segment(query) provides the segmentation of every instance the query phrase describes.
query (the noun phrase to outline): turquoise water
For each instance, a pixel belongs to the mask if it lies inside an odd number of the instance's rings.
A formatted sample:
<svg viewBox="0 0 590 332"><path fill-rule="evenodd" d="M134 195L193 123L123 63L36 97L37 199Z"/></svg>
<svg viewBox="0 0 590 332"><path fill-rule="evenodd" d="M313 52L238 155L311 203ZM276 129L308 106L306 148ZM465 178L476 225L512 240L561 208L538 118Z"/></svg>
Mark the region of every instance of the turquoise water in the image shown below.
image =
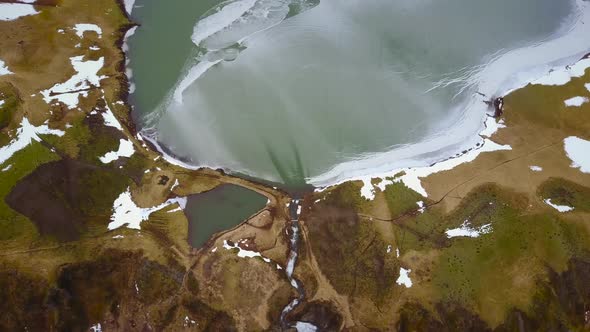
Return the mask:
<svg viewBox="0 0 590 332"><path fill-rule="evenodd" d="M241 223L246 219L266 206L267 198L253 191L234 185L222 185L208 192L200 194L189 196L185 212L189 220L189 243L194 247L199 248L214 234L218 232L233 228Z"/></svg>
<svg viewBox="0 0 590 332"><path fill-rule="evenodd" d="M518 48L540 43L555 36L574 9L572 1L536 0L508 0L486 1L459 0L324 0L318 3L296 0L173 1L139 1L134 16L142 25L130 42L132 66L137 89L133 97L138 117L151 134L176 155L196 165L219 167L290 185L301 184L340 165L388 151L395 152L383 164L401 160L435 159L443 148L458 148L470 140L481 126L486 110L469 111L466 106L484 102L476 99L479 88L478 74L496 57ZM335 172L334 178L344 177L351 169ZM432 142L421 145L428 137Z"/></svg>

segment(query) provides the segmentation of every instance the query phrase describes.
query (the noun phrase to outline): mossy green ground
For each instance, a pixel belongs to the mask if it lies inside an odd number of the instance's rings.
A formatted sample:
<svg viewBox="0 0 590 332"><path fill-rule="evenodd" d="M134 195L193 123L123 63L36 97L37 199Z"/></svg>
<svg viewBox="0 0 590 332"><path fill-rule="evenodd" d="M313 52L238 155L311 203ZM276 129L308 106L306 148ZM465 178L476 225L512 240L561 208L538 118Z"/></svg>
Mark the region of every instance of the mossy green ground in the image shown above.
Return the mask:
<svg viewBox="0 0 590 332"><path fill-rule="evenodd" d="M1 174L2 180L0 183L0 197L6 197L19 180L29 174L42 164L60 159L57 155L38 142L33 142L30 146L14 154L13 157L0 166L1 169L10 165L12 166ZM12 242L26 236L27 240L31 240L31 234L38 234L34 226L27 218L16 212L6 205L4 198L0 202L0 241L5 241L9 240Z"/></svg>

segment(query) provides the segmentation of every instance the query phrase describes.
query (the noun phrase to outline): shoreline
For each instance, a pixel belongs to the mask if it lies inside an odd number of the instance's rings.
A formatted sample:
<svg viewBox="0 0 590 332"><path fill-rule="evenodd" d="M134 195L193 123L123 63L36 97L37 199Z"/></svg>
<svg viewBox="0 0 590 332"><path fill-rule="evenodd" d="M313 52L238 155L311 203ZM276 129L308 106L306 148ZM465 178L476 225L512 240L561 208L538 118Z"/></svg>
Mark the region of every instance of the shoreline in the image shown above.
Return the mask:
<svg viewBox="0 0 590 332"><path fill-rule="evenodd" d="M401 146L388 151L369 154L360 158L336 164L330 169L318 175L306 178L304 183L318 191L346 182L360 180L365 182L367 178L383 178L401 171L424 169L462 158L469 152L479 154L487 141L481 134L486 131L491 111L497 114L490 105L486 105L486 101L506 96L512 92L535 82L554 71L569 67L572 59L588 53L589 47L582 50L576 45L567 45L578 49L564 51L570 55L552 54L534 59L525 58L530 64L508 76L490 75L491 79L486 80L486 73L494 72L496 67L504 65L510 67L523 67L522 60L512 65L509 61L524 52L541 52L545 49L563 46L574 36L585 33L584 18L590 18L590 4L582 0L574 0L578 8L572 15L576 20L569 25L565 24L559 31L562 35L554 35L543 43L521 47L496 56L483 66L482 70L469 79L480 82L476 86L485 92L478 92L466 100L459 121L445 128L441 128L434 134L417 143ZM157 133L150 133L148 128L142 128L133 133L151 143L160 154L170 163L180 167L192 170L207 169L218 171L266 185L277 181L258 176L248 170L228 168L222 165L207 165L191 164L175 156L158 142ZM475 118L478 118L476 131L472 129L453 138L452 142L444 142L443 134L454 131L461 124L470 120L471 126L475 126ZM129 67L126 74L129 90L132 85ZM289 191L289 184L277 183L277 187ZM414 151L421 148L421 153L411 155L410 151ZM125 101L132 111L133 107L126 97ZM128 67L128 57L125 51L126 67ZM501 74L507 70L497 70ZM122 5L124 0L117 0ZM129 36L125 36L124 42Z"/></svg>

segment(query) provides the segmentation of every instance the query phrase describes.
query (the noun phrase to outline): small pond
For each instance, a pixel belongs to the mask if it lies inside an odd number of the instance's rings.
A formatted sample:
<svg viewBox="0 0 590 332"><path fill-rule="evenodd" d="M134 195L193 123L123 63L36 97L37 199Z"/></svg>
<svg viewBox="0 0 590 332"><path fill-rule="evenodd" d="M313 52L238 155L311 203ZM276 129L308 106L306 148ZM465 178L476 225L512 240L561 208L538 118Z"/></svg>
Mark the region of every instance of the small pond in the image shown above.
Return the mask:
<svg viewBox="0 0 590 332"><path fill-rule="evenodd" d="M189 242L191 246L198 248L205 244L212 235L219 232L233 228L255 213L264 208L267 202L267 198L251 190L239 186L226 184L218 187L208 192L189 196L185 212L189 220Z"/></svg>

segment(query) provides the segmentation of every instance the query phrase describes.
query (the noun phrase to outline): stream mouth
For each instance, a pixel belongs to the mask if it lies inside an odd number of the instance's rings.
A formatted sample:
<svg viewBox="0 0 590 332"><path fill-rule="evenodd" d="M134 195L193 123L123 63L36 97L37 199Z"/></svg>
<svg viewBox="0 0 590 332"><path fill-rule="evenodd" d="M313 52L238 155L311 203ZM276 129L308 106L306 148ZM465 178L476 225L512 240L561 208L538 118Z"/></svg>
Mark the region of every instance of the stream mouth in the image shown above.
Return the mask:
<svg viewBox="0 0 590 332"><path fill-rule="evenodd" d="M565 61L584 51L580 41L590 33L583 23L588 11L588 2L580 0L469 1L465 0L434 1L338 0L238 0L221 2L213 0L190 4L176 0L162 3L139 0L133 17L143 25L129 41L131 64L137 88L131 99L143 131L187 164L222 169L283 185L296 191L309 185L324 186L357 176L399 168L429 165L477 144L488 109L485 101L521 84L552 64Z"/></svg>

